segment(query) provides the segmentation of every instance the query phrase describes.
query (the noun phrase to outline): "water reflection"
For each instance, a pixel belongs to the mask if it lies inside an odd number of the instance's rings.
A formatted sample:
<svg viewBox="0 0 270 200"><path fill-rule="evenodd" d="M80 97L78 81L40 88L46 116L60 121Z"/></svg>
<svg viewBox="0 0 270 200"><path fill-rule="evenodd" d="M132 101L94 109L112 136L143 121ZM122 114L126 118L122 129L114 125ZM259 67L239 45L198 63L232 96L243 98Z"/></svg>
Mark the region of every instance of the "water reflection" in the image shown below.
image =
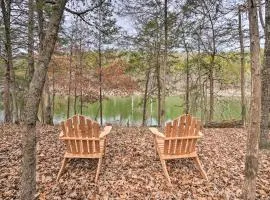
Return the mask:
<svg viewBox="0 0 270 200"><path fill-rule="evenodd" d="M142 97L138 96L132 96L130 97L111 97L103 101L103 120L104 124L108 123L112 124L116 124L125 126L130 125L142 125L143 104ZM223 98L216 102L214 120L233 119L240 119L241 108L239 99L230 99L230 100ZM172 96L166 98L166 113L165 117L166 121L172 120L173 119L184 113L184 100L182 96ZM67 98L63 96L56 96L55 100L54 121L55 125L61 121L66 119L67 115ZM149 99L147 106L146 119L146 123L148 126L153 125L157 125L157 99ZM83 114L91 118L100 122L99 113L99 103L98 102L94 103L83 103ZM70 116L74 115L74 101L75 100L71 99L70 110ZM201 113L200 108L197 108L193 114L200 118ZM0 121L3 121L3 108L0 104ZM78 103L76 107L76 111L80 111L80 104L78 100Z"/></svg>

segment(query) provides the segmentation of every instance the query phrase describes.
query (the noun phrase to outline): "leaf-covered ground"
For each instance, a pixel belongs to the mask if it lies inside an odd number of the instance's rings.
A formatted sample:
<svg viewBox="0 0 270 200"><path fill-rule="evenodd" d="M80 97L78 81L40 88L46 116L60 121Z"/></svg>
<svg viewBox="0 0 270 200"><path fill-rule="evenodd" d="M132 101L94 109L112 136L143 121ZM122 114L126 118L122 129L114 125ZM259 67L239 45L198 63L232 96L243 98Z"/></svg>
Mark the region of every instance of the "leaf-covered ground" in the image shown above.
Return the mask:
<svg viewBox="0 0 270 200"><path fill-rule="evenodd" d="M145 128L126 128L114 127L109 137L107 148L107 152L103 162L98 184L94 184L95 173L97 160L77 159L70 161L60 180L60 183L56 183L56 178L61 162L65 147L58 139L58 129L54 127L39 126L38 130L38 156L37 175L39 198L52 200L69 199L186 199L241 199L241 189L243 182L244 156L246 145L246 132L242 129L204 129L205 136L198 146L198 150L200 158L207 173L209 178L209 182L202 179L192 160L186 159L167 162L168 169L172 180L173 188L168 187L159 160L155 160L152 134ZM19 188L21 153L21 127L17 126L4 125L0 125L0 199L17 199ZM270 199L270 152L262 151L260 154L260 167L257 185L257 199Z"/></svg>

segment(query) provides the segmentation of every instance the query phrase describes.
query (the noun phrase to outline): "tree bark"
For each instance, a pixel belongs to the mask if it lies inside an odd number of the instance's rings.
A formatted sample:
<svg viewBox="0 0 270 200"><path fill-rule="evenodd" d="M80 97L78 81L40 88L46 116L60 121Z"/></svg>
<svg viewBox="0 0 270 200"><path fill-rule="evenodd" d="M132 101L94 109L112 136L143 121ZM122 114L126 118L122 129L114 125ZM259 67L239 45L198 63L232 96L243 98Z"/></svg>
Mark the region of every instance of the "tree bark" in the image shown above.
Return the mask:
<svg viewBox="0 0 270 200"><path fill-rule="evenodd" d="M73 48L73 37L72 35L70 47L69 63L69 77L68 92L67 107L67 118L69 118L70 114L70 97L71 89L72 73L72 64Z"/></svg>
<svg viewBox="0 0 270 200"><path fill-rule="evenodd" d="M167 0L164 0L164 58L162 67L160 75L161 75L161 96L160 113L160 119L161 127L164 127L165 125L165 114L166 116L165 110L165 106L166 88L166 80L167 62L167 57L168 41L168 27L167 10L168 12Z"/></svg>
<svg viewBox="0 0 270 200"><path fill-rule="evenodd" d="M241 117L244 124L245 124L246 120L246 109L245 92L245 69L244 52L243 34L242 27L241 10L241 9L240 5L238 10L239 30L239 35L240 49L240 53L241 71L241 106Z"/></svg>
<svg viewBox="0 0 270 200"><path fill-rule="evenodd" d="M102 127L103 121L103 109L102 102L103 98L102 93L102 64L101 55L102 57L101 52L101 41L99 40L98 54L98 58L99 72L99 85L100 83L99 92L99 98L100 110L99 108L100 112L100 123Z"/></svg>
<svg viewBox="0 0 270 200"><path fill-rule="evenodd" d="M160 64L159 60L160 52L160 46L158 38L157 40L155 49L156 57L156 69L157 83L157 87L158 91L156 92L158 93L157 96L158 103L157 101L158 111L157 113L158 117L157 115L158 121L158 126L161 126L161 88L160 71Z"/></svg>
<svg viewBox="0 0 270 200"><path fill-rule="evenodd" d="M6 65L5 70L5 76L3 92L3 98L4 114L4 121L5 123L9 123L12 122L12 119L10 105L10 69L8 65Z"/></svg>
<svg viewBox="0 0 270 200"><path fill-rule="evenodd" d="M143 106L143 113L142 126L145 126L146 124L146 112L147 108L148 92L148 88L150 73L150 65L148 69L147 68L146 76L145 89L144 93Z"/></svg>
<svg viewBox="0 0 270 200"><path fill-rule="evenodd" d="M49 125L53 125L53 118L51 104L52 106L51 96L49 88L49 79L47 74L45 84L44 83L43 95L43 106L44 112L43 110L44 117L43 115L44 123Z"/></svg>
<svg viewBox="0 0 270 200"><path fill-rule="evenodd" d="M251 96L250 117L250 121L248 129L247 145L247 149L245 163L245 177L243 191L243 198L246 200L254 200L256 197L256 180L258 169L258 148L260 133L260 125L261 103L261 79L260 75L261 71L260 54L259 31L258 27L257 4L256 0L248 0L249 14L250 43L251 63L252 90Z"/></svg>
<svg viewBox="0 0 270 200"><path fill-rule="evenodd" d="M262 96L261 121L261 125L260 144L260 148L269 148L270 146L270 138L269 127L268 127L270 116L269 118L270 108L270 57L270 8L270 4L269 0L266 0L265 3L266 3L265 10L265 43L264 62L262 72Z"/></svg>
<svg viewBox="0 0 270 200"><path fill-rule="evenodd" d="M7 83L6 93L7 92L8 94L8 88L10 88L10 91L12 99L12 119L13 123L18 123L18 114L17 99L16 94L15 79L15 75L13 65L12 47L11 38L10 18L11 12L11 1L9 0L1 0L1 6L4 24L5 36L5 55L6 69L7 67L6 73L6 77L7 79L9 75L9 83Z"/></svg>
<svg viewBox="0 0 270 200"><path fill-rule="evenodd" d="M80 50L79 52L80 52L79 62L80 70L80 80L81 78L80 85L80 113L82 116L83 112L83 72L82 74L83 67L82 63L83 59L82 44L82 38L80 38L80 42L79 46Z"/></svg>
<svg viewBox="0 0 270 200"><path fill-rule="evenodd" d="M208 121L210 122L213 121L214 115L214 68L215 58L215 54L212 54L211 57L211 62L209 72L209 85L210 83L209 90L209 99L210 97L209 102L209 117Z"/></svg>
<svg viewBox="0 0 270 200"><path fill-rule="evenodd" d="M75 64L74 77L74 106L73 104L74 115L78 114L77 113L77 106L76 108L77 104L77 77L78 79L77 74L77 63Z"/></svg>
<svg viewBox="0 0 270 200"><path fill-rule="evenodd" d="M25 114L25 129L23 133L22 140L23 146L22 155L23 153L22 164L21 191L21 200L31 200L35 199L36 191L36 124L38 109L44 85L48 68L57 38L60 23L64 10L67 0L58 0L52 7L51 18L50 16L48 28L45 35L44 44L46 44L42 50L39 56L35 71L32 79L30 84L28 94L26 99Z"/></svg>
<svg viewBox="0 0 270 200"><path fill-rule="evenodd" d="M99 75L99 98L100 110L99 108L100 114L100 123L102 127L103 124L103 109L102 102L103 98L102 93L102 59L101 46L102 38L102 34L100 28L102 27L99 28L98 37L98 59ZM101 14L101 9L99 9L99 25L101 26L101 22L102 18Z"/></svg>
<svg viewBox="0 0 270 200"><path fill-rule="evenodd" d="M33 0L28 0L28 72L27 74L28 88L34 73L34 5Z"/></svg>
<svg viewBox="0 0 270 200"><path fill-rule="evenodd" d="M189 53L187 44L185 40L185 35L184 38L184 46L186 53L186 89L185 94L186 92L185 97L185 106L186 104L185 112L187 115L190 111L190 97L189 99L190 93L190 77L189 60Z"/></svg>
<svg viewBox="0 0 270 200"><path fill-rule="evenodd" d="M259 16L261 25L264 31L266 31L265 27L265 23L264 22L262 9L261 0L258 0L259 12ZM264 1L267 2L267 1L268 0Z"/></svg>

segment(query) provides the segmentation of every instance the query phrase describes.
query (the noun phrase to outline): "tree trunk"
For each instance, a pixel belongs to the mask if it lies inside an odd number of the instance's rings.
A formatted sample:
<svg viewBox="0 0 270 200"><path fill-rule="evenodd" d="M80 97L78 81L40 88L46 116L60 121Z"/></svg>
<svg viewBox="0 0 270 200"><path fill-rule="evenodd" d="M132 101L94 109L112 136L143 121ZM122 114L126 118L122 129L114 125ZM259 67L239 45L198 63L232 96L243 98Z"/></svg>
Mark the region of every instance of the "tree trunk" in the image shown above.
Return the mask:
<svg viewBox="0 0 270 200"><path fill-rule="evenodd" d="M161 96L160 113L160 119L161 127L164 127L165 125L165 114L166 116L165 110L165 106L166 88L166 80L167 62L167 46L168 32L167 11L168 7L167 4L167 0L164 0L164 57L163 64L162 66L160 76L161 74Z"/></svg>
<svg viewBox="0 0 270 200"><path fill-rule="evenodd" d="M100 86L99 89L99 96L100 112L100 123L102 127L103 121L103 115L102 100L103 99L102 94L102 66L101 61L102 63L101 58L101 46L99 45L98 53L98 57L99 73L99 82Z"/></svg>
<svg viewBox="0 0 270 200"><path fill-rule="evenodd" d="M189 84L190 80L189 63L189 53L187 45L185 40L185 36L184 38L184 45L186 53L186 89L185 94L186 92L185 97L185 106L186 104L185 112L187 115L190 111L190 100L189 96L190 92L189 90L190 86Z"/></svg>
<svg viewBox="0 0 270 200"><path fill-rule="evenodd" d="M83 75L82 71L83 67L82 62L83 58L82 47L82 38L80 38L80 52L79 50L80 54L79 62L80 68L80 80L81 78L80 85L80 113L82 116L83 112Z"/></svg>
<svg viewBox="0 0 270 200"><path fill-rule="evenodd" d="M7 65L6 64L5 71L5 76L3 92L3 98L4 114L4 121L5 123L9 123L12 122L12 119L10 107L10 67Z"/></svg>
<svg viewBox="0 0 270 200"><path fill-rule="evenodd" d="M51 97L49 87L49 81L48 76L47 74L46 80L44 85L43 94L43 110L44 108L43 112L44 116L43 115L44 123L49 125L53 125L53 118L51 105L52 105Z"/></svg>
<svg viewBox="0 0 270 200"><path fill-rule="evenodd" d="M34 9L33 0L28 0L28 72L27 74L28 88L34 73Z"/></svg>
<svg viewBox="0 0 270 200"><path fill-rule="evenodd" d="M215 54L211 55L211 62L209 72L209 85L210 83L209 92L209 107L210 105L209 112L209 117L208 121L210 122L213 121L214 113L214 69L215 55L213 55Z"/></svg>
<svg viewBox="0 0 270 200"><path fill-rule="evenodd" d="M49 84L49 80L47 76L46 79L44 87L41 104L42 112L42 122L45 124L53 125L53 124L52 103L50 95ZM45 35L44 32L44 13L43 15L44 2L40 0L37 0L37 7L38 19L39 37L39 55L42 52L44 44L43 45Z"/></svg>
<svg viewBox="0 0 270 200"><path fill-rule="evenodd" d="M102 100L103 96L102 98L102 62L101 47L102 37L100 29L99 28L98 39L98 58L99 74L99 98L100 110L99 108L100 112L100 123L102 127L103 124L103 115ZM101 14L101 10L99 10L99 23L101 24L102 17Z"/></svg>
<svg viewBox="0 0 270 200"><path fill-rule="evenodd" d="M43 48L44 36L45 38L44 31L44 17L43 13L44 1L42 0L36 0L36 6L38 21L38 28L39 44L39 54L40 54Z"/></svg>
<svg viewBox="0 0 270 200"><path fill-rule="evenodd" d="M204 125L205 120L204 105L204 86L202 80L202 74L201 57L201 50L200 39L198 36L198 60L199 76L199 82L200 98L200 111L201 121ZM200 36L201 34L201 27L200 29Z"/></svg>
<svg viewBox="0 0 270 200"><path fill-rule="evenodd" d="M266 30L265 27L265 23L264 22L262 9L261 0L258 0L259 12L259 16L261 25L265 33ZM267 2L267 1L268 0L264 1Z"/></svg>
<svg viewBox="0 0 270 200"><path fill-rule="evenodd" d="M145 89L144 93L143 106L143 113L142 126L145 126L146 124L146 112L147 108L148 92L148 88L150 73L150 68L151 70L150 65L148 69L147 68L146 76Z"/></svg>
<svg viewBox="0 0 270 200"><path fill-rule="evenodd" d="M64 10L67 0L58 0L52 7L51 17L50 17L47 31L45 36L44 43L46 45L39 56L36 68L32 79L29 88L28 94L26 99L25 114L25 129L23 133L22 140L23 146L22 155L23 153L22 164L21 191L21 200L34 200L36 193L36 124L38 109L45 81L49 63L52 55L57 38L60 23Z"/></svg>
<svg viewBox="0 0 270 200"><path fill-rule="evenodd" d="M158 116L157 115L158 121L158 126L161 126L161 88L160 71L160 64L159 60L160 52L159 53L160 49L160 45L158 40L157 39L156 46L156 69L157 83L157 87L158 91L156 92L158 92L157 97L158 110L157 114Z"/></svg>
<svg viewBox="0 0 270 200"><path fill-rule="evenodd" d="M260 130L260 125L261 103L261 80L260 73L261 71L260 54L259 31L258 26L257 5L256 0L248 0L249 14L250 44L251 62L251 66L252 88L251 98L250 113L250 121L248 131L247 145L247 149L245 163L245 176L243 192L243 198L246 200L255 200L256 194L256 180L258 169L258 149Z"/></svg>
<svg viewBox="0 0 270 200"><path fill-rule="evenodd" d="M269 118L270 108L270 57L270 29L269 31L270 25L270 4L268 0L266 0L265 13L265 44L264 61L262 73L262 105L261 112L262 110L261 121L261 125L260 144L260 148L269 148L270 146L270 138L269 127L268 127L270 116Z"/></svg>
<svg viewBox="0 0 270 200"><path fill-rule="evenodd" d="M71 89L72 73L72 64L73 48L73 37L71 40L70 48L69 63L69 78L68 89L68 93L67 108L67 118L71 117L70 116L70 97Z"/></svg>
<svg viewBox="0 0 270 200"><path fill-rule="evenodd" d="M74 115L78 114L77 113L77 107L76 109L77 101L77 63L75 64L74 77L74 106L73 104L74 111Z"/></svg>
<svg viewBox="0 0 270 200"><path fill-rule="evenodd" d="M9 0L6 1L2 0L1 2L1 6L4 24L5 36L5 59L7 68L6 72L7 74L6 75L7 77L9 73L10 78L9 79L9 84L6 85L9 86L12 99L12 119L13 123L18 123L18 111L16 94L15 79L15 75L13 65L12 46L11 39L10 20L11 5L11 1ZM7 86L7 90L6 93L8 91L8 87Z"/></svg>
<svg viewBox="0 0 270 200"><path fill-rule="evenodd" d="M52 69L52 116L54 116L55 110L55 68L53 64Z"/></svg>
<svg viewBox="0 0 270 200"><path fill-rule="evenodd" d="M241 68L241 115L243 123L245 124L246 120L246 109L245 92L245 69L244 52L244 48L243 37L242 26L241 11L241 7L239 6L238 14L239 26L239 34L240 50Z"/></svg>

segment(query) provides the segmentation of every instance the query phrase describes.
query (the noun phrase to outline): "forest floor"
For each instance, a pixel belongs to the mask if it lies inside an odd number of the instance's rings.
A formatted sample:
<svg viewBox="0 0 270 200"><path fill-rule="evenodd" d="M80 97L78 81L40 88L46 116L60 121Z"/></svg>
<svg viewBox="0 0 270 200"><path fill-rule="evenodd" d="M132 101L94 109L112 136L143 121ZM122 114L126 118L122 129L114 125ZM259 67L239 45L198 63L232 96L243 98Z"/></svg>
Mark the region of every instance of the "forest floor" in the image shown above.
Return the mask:
<svg viewBox="0 0 270 200"><path fill-rule="evenodd" d="M194 164L191 160L187 159L172 161L167 162L168 170L172 180L173 187L171 189L167 184L159 160L155 160L153 140L151 133L145 128L128 128L114 127L108 139L107 151L102 166L97 186L94 183L95 172L97 164L97 160L79 159L71 160L61 178L59 183L56 183L56 177L60 167L65 148L58 138L59 131L57 127L43 126L38 125L38 143L37 152L38 158L37 171L37 175L39 199L59 200L64 199L175 199L188 199L192 200L199 199L241 199L241 190L244 177L243 173L246 144L246 132L242 129L204 129L204 138L198 143L198 153L205 170L208 174L209 182L203 179L200 175ZM21 127L12 125L0 125L0 199L18 199L21 157ZM260 167L257 182L257 199L270 199L270 151L260 151Z"/></svg>

